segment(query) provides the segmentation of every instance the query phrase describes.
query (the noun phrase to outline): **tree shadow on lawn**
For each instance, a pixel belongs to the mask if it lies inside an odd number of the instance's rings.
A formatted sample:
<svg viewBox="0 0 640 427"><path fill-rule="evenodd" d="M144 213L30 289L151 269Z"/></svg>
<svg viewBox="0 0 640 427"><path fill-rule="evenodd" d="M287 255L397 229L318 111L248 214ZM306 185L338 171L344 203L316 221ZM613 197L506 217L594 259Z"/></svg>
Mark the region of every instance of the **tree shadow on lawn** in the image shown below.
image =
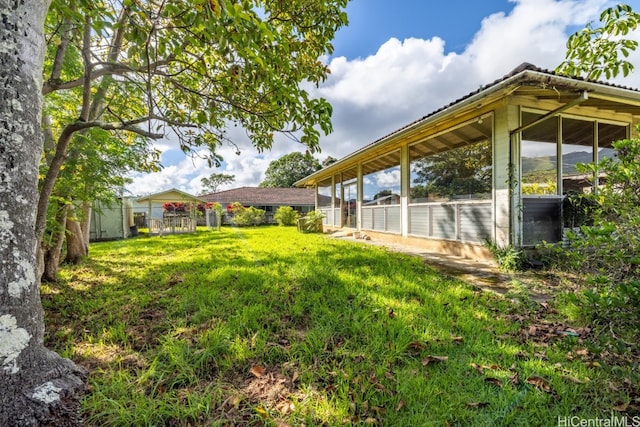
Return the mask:
<svg viewBox="0 0 640 427"><path fill-rule="evenodd" d="M597 370L577 360L568 360L565 352L583 348L578 339L560 339L537 346L534 340L519 340L521 330L527 327L527 306L513 304L497 296L475 291L472 287L434 272L415 258L376 249L326 241L319 236L316 243L281 253L267 247L246 249L246 236L226 236L215 244L217 250L194 253L190 259L167 259L147 270L132 260L112 256L93 259L45 298L48 324L47 343L92 370L92 394L84 404L89 424L114 423L114 413L130 421L152 420L152 424L289 425L383 424L390 425L489 423L494 424L556 423L558 416L604 412L609 406L586 378L599 376ZM81 274L82 269L98 272L109 284L101 284L99 278ZM77 309L79 316L64 315Z"/></svg>

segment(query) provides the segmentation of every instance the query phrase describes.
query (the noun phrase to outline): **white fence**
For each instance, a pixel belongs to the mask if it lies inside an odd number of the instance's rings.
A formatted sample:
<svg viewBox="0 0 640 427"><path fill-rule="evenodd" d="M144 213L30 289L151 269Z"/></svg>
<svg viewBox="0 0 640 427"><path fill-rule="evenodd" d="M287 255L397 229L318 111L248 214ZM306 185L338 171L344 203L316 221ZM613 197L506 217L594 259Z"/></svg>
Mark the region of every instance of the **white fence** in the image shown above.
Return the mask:
<svg viewBox="0 0 640 427"><path fill-rule="evenodd" d="M463 201L440 202L413 204L409 205L408 220L409 220L408 229L409 235L415 236L475 243L481 243L492 237L492 202L488 200L467 200ZM400 205L385 205L381 206L364 206L361 210L361 226L362 230L380 231L400 234L402 229L402 218ZM319 209L326 215L323 221L324 225L340 227L341 213L340 209L333 209L327 207Z"/></svg>
<svg viewBox="0 0 640 427"><path fill-rule="evenodd" d="M190 217L169 216L161 219L155 218L150 219L149 224L149 234L169 234L195 232L196 230L196 224Z"/></svg>

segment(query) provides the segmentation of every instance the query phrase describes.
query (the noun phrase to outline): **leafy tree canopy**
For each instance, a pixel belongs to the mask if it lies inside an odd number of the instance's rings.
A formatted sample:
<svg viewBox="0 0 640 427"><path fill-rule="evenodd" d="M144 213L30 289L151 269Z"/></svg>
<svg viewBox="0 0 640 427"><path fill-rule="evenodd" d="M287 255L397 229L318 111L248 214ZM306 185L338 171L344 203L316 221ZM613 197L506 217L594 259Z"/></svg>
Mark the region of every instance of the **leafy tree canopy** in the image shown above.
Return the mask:
<svg viewBox="0 0 640 427"><path fill-rule="evenodd" d="M338 161L337 159L331 156L328 156L327 158L322 161L322 166L325 167L330 165Z"/></svg>
<svg viewBox="0 0 640 427"><path fill-rule="evenodd" d="M224 130L230 123L236 123L245 129L258 149L269 149L274 132L301 132L300 140L312 150L318 149L319 128L326 133L331 131L331 107L324 99L311 99L300 83L306 81L317 84L326 78L329 71L317 58L332 51L331 41L336 31L348 21L344 12L347 0L294 0L290 1L254 0L179 0L157 3L125 1L95 2L80 0L71 2L56 0L52 5L47 27L50 58L45 72L44 95L61 90L81 91L87 97L86 89L107 81L102 97L110 102L100 121L90 116L91 102L81 104L75 116L93 122L80 127L97 126L138 132L150 137L162 137L169 126L175 131L183 148L205 145L214 150L226 138Z"/></svg>
<svg viewBox="0 0 640 427"><path fill-rule="evenodd" d="M344 10L348 0L176 0L168 2L138 2L130 0L109 0L97 3L89 0L53 0L44 26L48 52L43 72L43 93L52 116L52 155L47 160L41 183L36 228L37 238L41 240L45 226L47 206L60 171L73 148L76 134L96 127L119 136L131 132L143 138L141 142L162 138L170 131L176 136L182 149L189 153L200 147L208 148L211 164L218 164L222 158L216 153L221 144L234 142L227 136L226 129L234 125L242 127L258 150L270 149L275 132L284 132L299 140L312 152L318 150L320 132L331 133L331 107L326 100L312 98L300 83L320 84L330 71L318 58L333 51L331 42L337 30L348 22ZM154 160L151 150L149 163Z"/></svg>
<svg viewBox="0 0 640 427"><path fill-rule="evenodd" d="M266 171L264 180L260 183L260 187L292 187L294 183L319 170L322 166L317 159L310 154L305 154L298 152L294 152L286 155L277 160L272 161Z"/></svg>
<svg viewBox="0 0 640 427"><path fill-rule="evenodd" d="M567 48L566 59L555 69L558 73L571 76L582 76L588 79L595 80L599 79L603 74L608 79L615 77L621 72L626 77L634 68L633 64L625 59L638 47L638 41L624 38L628 33L637 29L640 22L640 14L632 10L629 5L620 4L602 11L599 19L600 25L595 27L592 23L570 36L567 42Z"/></svg>
<svg viewBox="0 0 640 427"><path fill-rule="evenodd" d="M387 196L391 196L393 194L391 190L387 189L380 191L374 195L373 199L376 200Z"/></svg>

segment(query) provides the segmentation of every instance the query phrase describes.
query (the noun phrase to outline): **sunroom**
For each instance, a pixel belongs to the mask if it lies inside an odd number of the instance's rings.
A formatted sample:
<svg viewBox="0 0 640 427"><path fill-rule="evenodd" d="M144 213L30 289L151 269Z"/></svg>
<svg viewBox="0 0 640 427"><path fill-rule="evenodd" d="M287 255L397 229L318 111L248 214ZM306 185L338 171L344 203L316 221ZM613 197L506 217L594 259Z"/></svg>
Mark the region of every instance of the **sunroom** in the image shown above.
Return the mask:
<svg viewBox="0 0 640 427"><path fill-rule="evenodd" d="M317 196L316 207L325 214L324 227L326 231L341 229L362 233L379 239L415 245L431 250L475 258L489 257L485 242L492 241L502 246L533 247L542 242L561 241L566 220L563 216L563 200L569 192L597 191L599 176L585 176L575 167L579 163L596 162L606 156L616 156L611 142L635 136L635 126L640 115L640 91L630 88L557 75L529 64L523 64L508 75L372 143L296 183L300 186L315 188Z"/></svg>

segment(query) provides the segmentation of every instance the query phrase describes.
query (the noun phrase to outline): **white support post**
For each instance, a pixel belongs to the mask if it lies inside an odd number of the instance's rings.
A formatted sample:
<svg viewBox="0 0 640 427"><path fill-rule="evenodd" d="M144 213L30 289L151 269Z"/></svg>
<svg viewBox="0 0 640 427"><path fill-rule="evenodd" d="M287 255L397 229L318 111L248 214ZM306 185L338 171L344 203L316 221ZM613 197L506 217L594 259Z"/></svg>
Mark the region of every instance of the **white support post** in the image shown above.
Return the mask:
<svg viewBox="0 0 640 427"><path fill-rule="evenodd" d="M410 166L409 149L407 145L402 145L400 153L400 180L401 192L400 196L401 222L401 235L407 237L410 230L409 223L409 212L410 190Z"/></svg>
<svg viewBox="0 0 640 427"><path fill-rule="evenodd" d="M356 205L356 227L359 232L362 228L362 216L363 194L363 182L362 163L358 163L357 168L357 177L356 186L357 190Z"/></svg>

